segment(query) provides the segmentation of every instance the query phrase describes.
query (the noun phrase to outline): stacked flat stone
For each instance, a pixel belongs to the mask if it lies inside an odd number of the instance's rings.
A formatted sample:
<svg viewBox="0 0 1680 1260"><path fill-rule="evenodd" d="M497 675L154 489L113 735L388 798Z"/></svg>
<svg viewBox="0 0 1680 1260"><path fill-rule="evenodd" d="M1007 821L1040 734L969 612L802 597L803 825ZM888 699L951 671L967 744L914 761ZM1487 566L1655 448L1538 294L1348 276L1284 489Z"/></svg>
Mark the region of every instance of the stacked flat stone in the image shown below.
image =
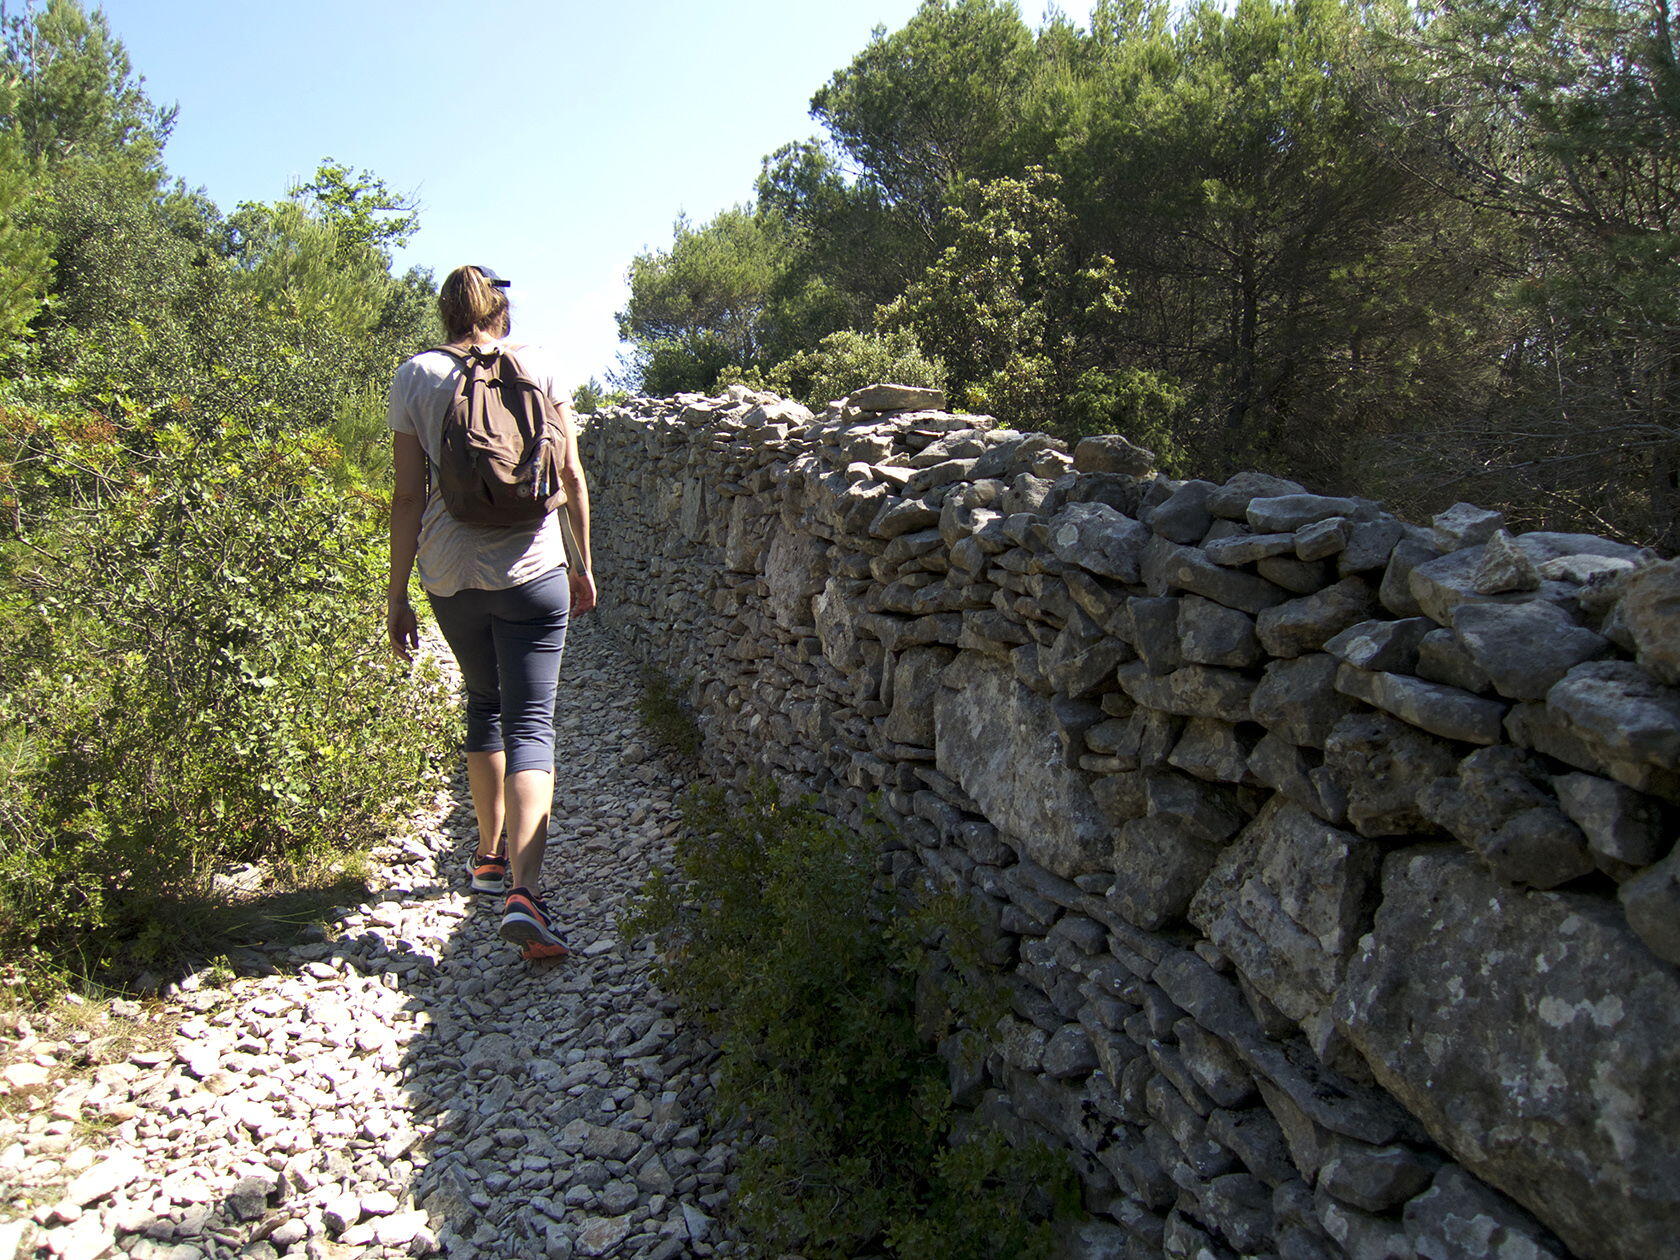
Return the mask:
<svg viewBox="0 0 1680 1260"><path fill-rule="evenodd" d="M766 393L633 400L594 417L582 440L596 498L603 615L649 659L691 682L710 772L729 781L767 774L850 821L889 820L883 871L905 890L958 889L979 914L989 961L1007 972L1013 1007L977 1064L957 1034L942 1043L962 1106L1071 1153L1092 1210L1069 1254L1096 1256L1649 1257L1680 1236L1680 858L1673 850L1680 761L1680 568L1634 548L1587 535L1507 532L1499 515L1461 504L1421 528L1364 499L1327 496L1258 472L1215 483L1155 476L1148 453L1113 435L1067 443L948 411L938 392L877 385L816 413Z"/></svg>

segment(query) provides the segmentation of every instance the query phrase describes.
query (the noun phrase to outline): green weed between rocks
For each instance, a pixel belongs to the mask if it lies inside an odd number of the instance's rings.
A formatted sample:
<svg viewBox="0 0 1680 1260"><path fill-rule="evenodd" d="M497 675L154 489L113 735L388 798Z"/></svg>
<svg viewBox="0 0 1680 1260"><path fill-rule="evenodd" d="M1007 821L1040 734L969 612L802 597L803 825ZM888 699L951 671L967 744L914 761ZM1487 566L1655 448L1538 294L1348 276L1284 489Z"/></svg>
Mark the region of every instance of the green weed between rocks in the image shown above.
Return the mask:
<svg viewBox="0 0 1680 1260"><path fill-rule="evenodd" d="M638 713L649 732L662 746L683 757L691 759L698 756L701 745L701 735L691 712L681 698L682 686L654 667L644 667L640 676L642 689L637 702Z"/></svg>
<svg viewBox="0 0 1680 1260"><path fill-rule="evenodd" d="M944 1065L917 1030L930 1004L915 995L935 974L927 944L935 935L949 938L960 955L961 925L939 899L913 910L879 885L879 842L844 827L806 803L788 803L769 787L734 802L716 788L701 788L685 800L686 834L678 843L676 871L651 878L622 928L654 936L662 953L660 980L711 1033L721 1050L719 1104L724 1116L744 1118L758 1142L744 1153L734 1209L739 1223L768 1254L797 1253L811 1260L883 1253L912 1260L986 1260L1049 1255L1054 1216L1074 1203L1073 1181L1065 1160L1044 1147L1012 1147L999 1133L956 1121ZM944 1010L979 1015L995 1004L996 992L981 984L947 995Z"/></svg>

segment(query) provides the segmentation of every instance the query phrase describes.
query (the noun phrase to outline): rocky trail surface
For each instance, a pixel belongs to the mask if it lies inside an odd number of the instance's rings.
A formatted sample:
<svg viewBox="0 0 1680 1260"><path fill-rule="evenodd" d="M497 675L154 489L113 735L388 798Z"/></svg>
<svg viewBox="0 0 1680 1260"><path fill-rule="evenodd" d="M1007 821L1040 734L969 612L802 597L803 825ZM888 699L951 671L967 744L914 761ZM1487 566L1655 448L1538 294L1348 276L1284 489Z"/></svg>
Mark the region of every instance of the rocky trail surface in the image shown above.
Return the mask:
<svg viewBox="0 0 1680 1260"><path fill-rule="evenodd" d="M118 1255L150 1260L292 1256L676 1257L737 1254L717 1219L730 1191L733 1148L705 1130L711 1052L652 983L652 944L619 940L618 916L653 864L669 863L681 776L650 749L635 717L636 669L590 617L574 626L561 687L556 808L544 882L574 956L556 963L526 963L496 935L501 899L470 892L463 869L474 828L463 776L415 814L413 831L376 852L369 898L339 915L315 940L258 954L244 976L197 972L149 1003L114 1002L110 1018L80 1031L15 1024L0 1043L0 1185L5 1187L0 1260L34 1255L86 1260Z"/></svg>

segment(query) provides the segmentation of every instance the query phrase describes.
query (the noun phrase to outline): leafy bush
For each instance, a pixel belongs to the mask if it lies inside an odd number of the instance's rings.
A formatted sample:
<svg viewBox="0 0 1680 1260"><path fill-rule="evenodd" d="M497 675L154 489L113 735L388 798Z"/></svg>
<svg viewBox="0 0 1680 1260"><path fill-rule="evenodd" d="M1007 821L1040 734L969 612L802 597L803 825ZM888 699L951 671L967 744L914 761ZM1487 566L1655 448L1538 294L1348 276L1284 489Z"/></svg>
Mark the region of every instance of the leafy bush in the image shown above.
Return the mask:
<svg viewBox="0 0 1680 1260"><path fill-rule="evenodd" d="M727 1114L743 1117L759 1140L744 1155L735 1211L767 1255L795 1251L811 1260L880 1252L919 1258L1027 1257L1049 1253L1047 1209L1066 1201L1071 1178L1060 1158L1043 1148L1013 1149L989 1131L956 1137L944 1065L918 1037L913 1013L918 941L928 928L877 886L878 845L802 804L790 804L763 787L748 800L730 802L716 788L692 794L686 804L687 836L679 842L676 878L654 876L624 930L652 932L664 951L661 979L707 1026L721 1048L719 1102Z"/></svg>
<svg viewBox="0 0 1680 1260"><path fill-rule="evenodd" d="M824 337L812 350L800 352L764 370L727 367L717 376L716 389L738 382L802 400L817 409L868 384L884 382L944 389L947 374L941 361L924 353L913 332L903 329L885 332L839 331Z"/></svg>
<svg viewBox="0 0 1680 1260"><path fill-rule="evenodd" d="M447 704L438 686L416 686L390 663L383 643L380 593L386 518L380 497L346 481L339 450L320 430L263 436L236 421L196 425L11 409L3 414L7 458L0 469L14 513L51 503L0 548L0 753L11 769L0 785L0 948L77 954L90 969L119 954L144 962L170 942L171 908L204 888L215 865L232 860L300 860L331 847L369 843L381 836L389 804L416 781L442 742Z"/></svg>
<svg viewBox="0 0 1680 1260"><path fill-rule="evenodd" d="M642 690L637 703L638 712L648 730L661 745L683 757L692 758L698 755L701 745L701 736L692 714L682 700L679 687L661 671L648 667L641 672Z"/></svg>
<svg viewBox="0 0 1680 1260"><path fill-rule="evenodd" d="M275 878L259 895L271 910L322 890L348 850L381 836L389 803L405 794L442 741L443 697L393 668L382 635L386 479L391 455L382 397L396 363L436 337L428 272L391 276L386 248L414 230L413 210L372 175L329 161L284 200L223 214L206 196L169 183L159 158L175 112L153 106L104 18L73 0L58 0L0 20L0 614L0 960L10 972L30 957L86 973L117 957L144 962L167 949L208 947L234 894L215 883L217 865L259 859ZM238 914L250 916L255 900L240 892Z"/></svg>
<svg viewBox="0 0 1680 1260"><path fill-rule="evenodd" d="M604 386L592 375L587 382L576 387L572 396L573 405L580 414L594 414L603 407L619 405L625 402L629 396L627 389Z"/></svg>
<svg viewBox="0 0 1680 1260"><path fill-rule="evenodd" d="M1173 478L1188 476L1190 459L1175 434L1183 427L1187 403L1185 390L1170 378L1153 371L1130 367L1111 370L1091 369L1081 374L1062 406L1060 418L1051 428L1057 435L1074 441L1083 436L1117 433L1155 453L1158 468Z"/></svg>

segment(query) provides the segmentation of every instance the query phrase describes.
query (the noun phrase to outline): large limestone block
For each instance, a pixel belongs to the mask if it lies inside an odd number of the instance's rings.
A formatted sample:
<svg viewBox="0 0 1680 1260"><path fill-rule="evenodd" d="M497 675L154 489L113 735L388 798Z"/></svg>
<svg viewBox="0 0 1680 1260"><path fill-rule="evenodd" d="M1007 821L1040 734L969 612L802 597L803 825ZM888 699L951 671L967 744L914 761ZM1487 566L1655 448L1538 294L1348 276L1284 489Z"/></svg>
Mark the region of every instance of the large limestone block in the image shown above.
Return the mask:
<svg viewBox="0 0 1680 1260"><path fill-rule="evenodd" d="M1563 1260L1564 1250L1543 1226L1509 1200L1468 1175L1463 1169L1450 1163L1439 1170L1429 1190L1404 1205L1404 1221L1407 1235L1422 1260Z"/></svg>
<svg viewBox="0 0 1680 1260"><path fill-rule="evenodd" d="M1588 1260L1638 1260L1670 1253L1680 1230L1680 1097L1680 971L1653 962L1614 904L1588 894L1512 892L1460 851L1433 847L1401 851L1387 862L1375 925L1350 965L1335 1008L1338 1021L1380 1080L1464 1166L1529 1209Z"/></svg>
<svg viewBox="0 0 1680 1260"><path fill-rule="evenodd" d="M677 515L679 531L690 543L697 542L703 538L709 513L707 483L696 477L685 477L680 484L680 505Z"/></svg>
<svg viewBox="0 0 1680 1260"><path fill-rule="evenodd" d="M724 567L736 572L755 572L759 566L774 517L762 509L755 499L749 496L737 496L733 501L729 510L727 532L724 545Z"/></svg>
<svg viewBox="0 0 1680 1260"><path fill-rule="evenodd" d="M1216 517L1236 521L1244 521L1250 503L1257 498L1271 497L1305 493L1305 488L1298 483L1259 472L1245 471L1236 474L1209 498L1209 508Z"/></svg>
<svg viewBox="0 0 1680 1260"><path fill-rule="evenodd" d="M1444 627L1452 625L1452 610L1464 602L1527 600L1531 595L1486 595L1476 589L1476 579L1487 557L1485 544L1471 545L1418 565L1408 576L1411 594L1423 612ZM1542 578L1553 572L1564 572L1554 562L1574 557L1589 557L1630 565L1640 557L1637 548L1588 535L1537 531L1512 538L1513 546L1536 565ZM1553 600L1567 600L1578 589L1568 581L1542 581L1538 597Z"/></svg>
<svg viewBox="0 0 1680 1260"><path fill-rule="evenodd" d="M1589 744L1609 761L1649 765L1670 772L1680 769L1680 689L1665 687L1633 661L1598 661L1576 666L1547 695L1547 708L1560 716L1571 731Z"/></svg>
<svg viewBox="0 0 1680 1260"><path fill-rule="evenodd" d="M1680 848L1665 858L1620 886L1619 896L1629 924L1640 936L1653 953L1680 967Z"/></svg>
<svg viewBox="0 0 1680 1260"><path fill-rule="evenodd" d="M1050 683L1058 693L1075 698L1086 698L1113 687L1117 667L1133 657L1132 649L1124 640L1105 634L1081 613L1076 611L1052 644L1044 664Z"/></svg>
<svg viewBox="0 0 1680 1260"><path fill-rule="evenodd" d="M1605 638L1578 624L1561 606L1538 600L1519 604L1462 603L1452 610L1452 626L1472 661L1502 695L1521 700L1539 700L1576 665L1601 654L1609 647Z"/></svg>
<svg viewBox="0 0 1680 1260"><path fill-rule="evenodd" d="M1171 602L1176 609L1175 642L1183 658L1191 662L1217 666L1241 668L1257 664L1263 657L1256 636L1254 619L1241 611L1228 608L1199 596L1190 595Z"/></svg>
<svg viewBox="0 0 1680 1260"><path fill-rule="evenodd" d="M1661 858L1674 839L1664 825L1663 811L1655 799L1610 780L1586 773L1572 773L1554 777L1551 783L1563 811L1586 836L1590 851L1601 869L1619 880ZM1680 930L1680 916L1675 925Z"/></svg>
<svg viewBox="0 0 1680 1260"><path fill-rule="evenodd" d="M1146 511L1143 517L1154 532L1174 542L1187 545L1199 543L1213 520L1206 506L1209 495L1218 488L1214 483L1200 480L1190 480L1182 483L1166 499Z"/></svg>
<svg viewBox="0 0 1680 1260"><path fill-rule="evenodd" d="M1437 779L1418 795L1419 810L1475 850L1501 880L1551 890L1591 871L1595 864L1582 831L1561 812L1548 789L1546 768L1535 755L1505 745L1479 750L1462 761L1457 776Z"/></svg>
<svg viewBox="0 0 1680 1260"><path fill-rule="evenodd" d="M1435 544L1444 553L1487 542L1506 522L1502 513L1485 509L1465 502L1459 502L1433 518Z"/></svg>
<svg viewBox="0 0 1680 1260"><path fill-rule="evenodd" d="M1290 597L1287 591L1262 577L1217 565L1198 548L1178 546L1167 543L1152 558L1146 554L1143 574L1146 584L1160 585L1162 594L1168 589L1176 589L1200 595L1217 603L1252 614L1284 602Z"/></svg>
<svg viewBox="0 0 1680 1260"><path fill-rule="evenodd" d="M1115 675L1126 694L1138 704L1157 711L1188 717L1205 717L1233 723L1250 721L1251 717L1249 700L1256 686L1250 677L1236 671L1201 665L1183 666L1164 676L1151 675L1146 661L1132 661L1120 666Z"/></svg>
<svg viewBox="0 0 1680 1260"><path fill-rule="evenodd" d="M1086 776L1067 766L1050 701L1023 686L1005 664L976 652L963 652L943 673L944 686L934 702L936 767L957 782L999 829L1021 839L1026 856L1064 878L1106 868L1112 858L1112 833L1089 789Z"/></svg>
<svg viewBox="0 0 1680 1260"><path fill-rule="evenodd" d="M848 675L862 666L863 656L859 648L858 614L862 613L864 596L868 589L868 582L837 577L830 578L813 602L814 621L825 657L837 670Z"/></svg>
<svg viewBox="0 0 1680 1260"><path fill-rule="evenodd" d="M1150 537L1147 527L1103 503L1074 503L1062 508L1050 522L1049 531L1051 545L1059 559L1099 575L1128 583L1139 581L1139 563L1142 552Z"/></svg>
<svg viewBox="0 0 1680 1260"><path fill-rule="evenodd" d="M943 410L946 400L943 390L890 383L876 383L861 388L848 395L845 403L866 412L878 412L912 410Z"/></svg>
<svg viewBox="0 0 1680 1260"><path fill-rule="evenodd" d="M813 626L813 598L824 589L828 577L826 560L827 544L811 535L790 531L778 531L768 547L764 559L764 577L769 590L769 603L778 623L786 629Z"/></svg>
<svg viewBox="0 0 1680 1260"><path fill-rule="evenodd" d="M1360 670L1343 664L1336 675L1336 690L1373 705L1437 736L1485 745L1497 744L1502 736L1502 721L1508 706L1455 688L1392 672Z"/></svg>
<svg viewBox="0 0 1680 1260"><path fill-rule="evenodd" d="M1415 673L1418 677L1478 694L1492 689L1492 680L1474 659L1455 633L1446 629L1433 629L1419 640L1415 669L1399 669L1403 673ZM1429 618L1417 618L1421 622L1429 623Z"/></svg>
<svg viewBox="0 0 1680 1260"><path fill-rule="evenodd" d="M1330 1006L1346 961L1368 919L1381 857L1377 845L1327 824L1293 802L1274 797L1221 858L1191 904L1190 917L1260 991L1291 1019L1307 1022Z"/></svg>
<svg viewBox="0 0 1680 1260"><path fill-rule="evenodd" d="M1317 653L1293 659L1274 661L1267 666L1264 677L1251 693L1250 702L1252 720L1261 724L1292 744L1322 748L1336 722L1356 707L1334 687L1339 662L1327 654Z"/></svg>
<svg viewBox="0 0 1680 1260"><path fill-rule="evenodd" d="M1375 594L1363 579L1352 576L1316 593L1263 610L1256 619L1259 643L1273 656L1291 658L1317 651L1340 632L1368 620L1376 611Z"/></svg>
<svg viewBox="0 0 1680 1260"><path fill-rule="evenodd" d="M1102 472L1122 474L1137 477L1146 476L1154 467L1155 457L1153 452L1137 446L1121 436L1111 434L1082 438L1074 449L1073 468L1080 473Z"/></svg>
<svg viewBox="0 0 1680 1260"><path fill-rule="evenodd" d="M1211 869L1220 850L1168 818L1137 818L1124 825L1114 841L1114 884L1109 890L1109 904L1131 925L1153 933L1182 920L1190 900Z"/></svg>
<svg viewBox="0 0 1680 1260"><path fill-rule="evenodd" d="M1416 665L1422 641L1435 627L1429 619L1418 617L1395 620L1374 619L1355 624L1335 635L1324 644L1324 651L1343 662L1363 669L1411 673Z"/></svg>
<svg viewBox="0 0 1680 1260"><path fill-rule="evenodd" d="M913 647L900 654L893 668L892 707L882 728L887 738L897 743L931 747L935 739L934 702L939 691L941 673L956 655L950 648L932 646Z"/></svg>
<svg viewBox="0 0 1680 1260"><path fill-rule="evenodd" d="M1359 713L1343 717L1332 730L1325 747L1325 764L1334 781L1345 792L1347 817L1354 829L1364 836L1388 836L1431 831L1435 825L1418 807L1418 798L1436 779L1454 774L1458 761L1452 746L1385 714Z"/></svg>
<svg viewBox="0 0 1680 1260"><path fill-rule="evenodd" d="M1286 494L1279 496L1252 499L1247 506L1246 515L1248 523L1257 533L1290 532L1331 517L1369 517L1374 515L1374 505L1366 501L1308 494Z"/></svg>
<svg viewBox="0 0 1680 1260"><path fill-rule="evenodd" d="M1639 662L1661 681L1671 685L1680 685L1680 560L1669 559L1642 568L1629 580L1620 608L1621 618L1634 642Z"/></svg>
<svg viewBox="0 0 1680 1260"><path fill-rule="evenodd" d="M989 435L989 445L972 472L975 478L999 478L1007 481L1023 474L1031 475L1031 468L1044 452L1066 453L1066 443L1043 433L1023 433L1006 430L993 430Z"/></svg>

